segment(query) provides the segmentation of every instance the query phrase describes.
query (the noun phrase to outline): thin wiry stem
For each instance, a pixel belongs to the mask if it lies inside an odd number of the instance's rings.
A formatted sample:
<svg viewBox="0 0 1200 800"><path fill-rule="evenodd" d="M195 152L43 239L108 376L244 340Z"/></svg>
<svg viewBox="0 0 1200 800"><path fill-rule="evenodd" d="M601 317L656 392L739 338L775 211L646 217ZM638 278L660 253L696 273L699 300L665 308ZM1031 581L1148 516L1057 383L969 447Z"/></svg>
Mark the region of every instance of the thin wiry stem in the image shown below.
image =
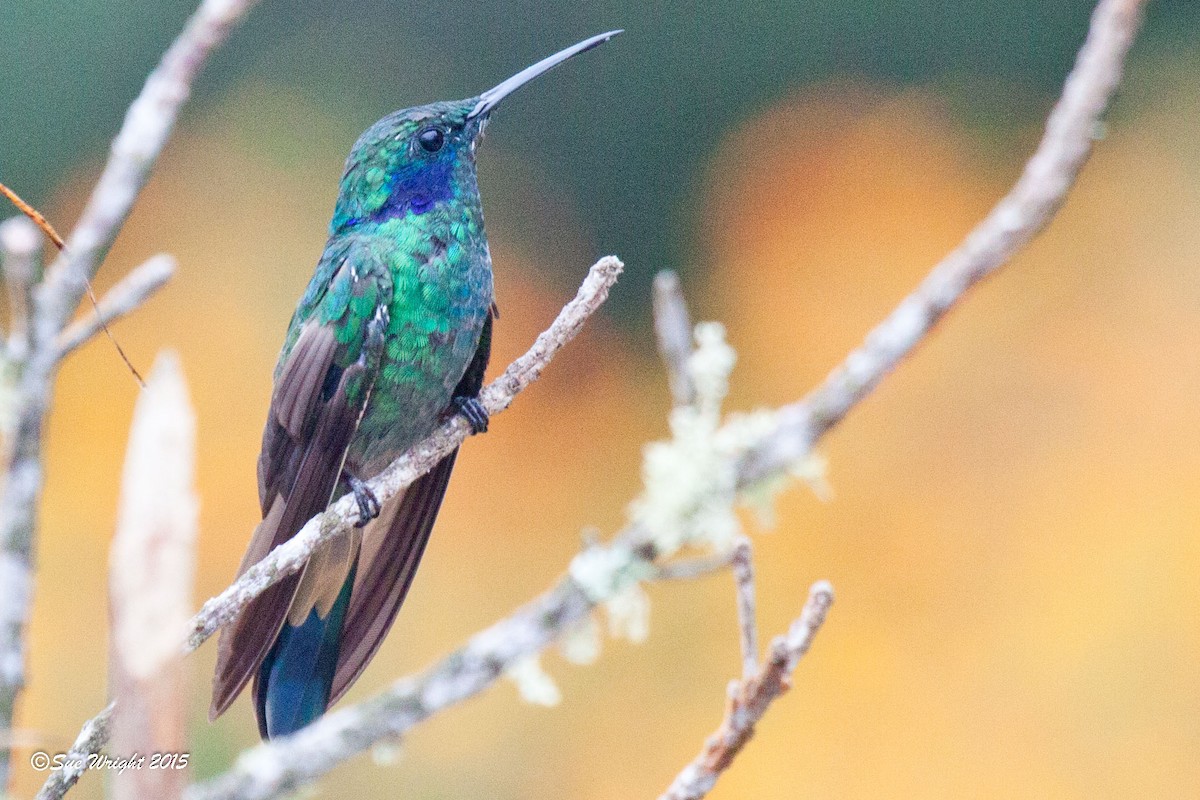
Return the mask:
<svg viewBox="0 0 1200 800"><path fill-rule="evenodd" d="M101 332L105 326L139 308L155 293L169 282L176 270L176 260L168 254L159 254L133 269L99 299L94 313L87 314L69 325L58 338L58 359L63 358Z"/></svg>

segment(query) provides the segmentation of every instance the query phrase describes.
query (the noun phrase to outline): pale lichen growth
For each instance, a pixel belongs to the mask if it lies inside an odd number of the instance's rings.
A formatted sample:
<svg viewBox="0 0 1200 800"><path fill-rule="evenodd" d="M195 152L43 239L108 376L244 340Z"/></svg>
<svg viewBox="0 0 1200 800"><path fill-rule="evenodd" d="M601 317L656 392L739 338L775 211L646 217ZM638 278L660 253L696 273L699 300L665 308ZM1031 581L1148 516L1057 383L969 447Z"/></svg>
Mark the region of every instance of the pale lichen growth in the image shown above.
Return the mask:
<svg viewBox="0 0 1200 800"><path fill-rule="evenodd" d="M505 671L505 675L514 682L522 699L531 704L545 706L557 706L561 701L561 693L551 676L543 669L538 654L533 654L513 662Z"/></svg>
<svg viewBox="0 0 1200 800"><path fill-rule="evenodd" d="M603 547L592 545L586 547L573 558L568 570L572 579L592 602L601 603L630 585L651 576L651 568L641 560L635 558L628 547L618 546Z"/></svg>
<svg viewBox="0 0 1200 800"><path fill-rule="evenodd" d="M393 766L397 764L401 761L403 754L403 748L401 742L397 740L386 740L375 743L371 748L370 755L373 763L378 766Z"/></svg>
<svg viewBox="0 0 1200 800"><path fill-rule="evenodd" d="M570 663L583 666L593 664L598 658L601 651L601 634L599 625L593 615L588 615L565 632L559 644L560 651L564 658Z"/></svg>
<svg viewBox="0 0 1200 800"><path fill-rule="evenodd" d="M728 553L743 529L737 511L740 504L754 509L765 527L773 523L774 497L784 488L789 477L805 480L822 498L828 494L824 460L813 454L791 469L786 476L747 487L739 483L738 466L742 456L778 428L774 412L761 411L723 415L722 406L729 390L729 379L737 358L721 324L707 321L694 327L695 348L688 358L686 368L694 393L694 401L674 408L669 417L671 439L648 444L644 450L642 495L630 505L632 523L648 535L642 542L650 546L656 559L669 559L685 547L699 547L720 554ZM598 547L590 544L570 563L570 576L590 599L606 609L610 636L643 642L649 632L649 598L639 584L651 576L650 564L625 546ZM577 653L590 661L600 644L584 638L583 627Z"/></svg>
<svg viewBox="0 0 1200 800"><path fill-rule="evenodd" d="M645 448L643 468L645 491L631 506L631 515L635 521L650 531L661 556L670 556L687 544L708 543L718 550L726 550L740 529L733 507L736 490L736 467L730 453L725 450L728 437L717 435L721 430L721 405L728 391L728 379L737 355L724 339L724 327L717 323L701 323L695 329L696 349L689 359L688 368L695 390L695 403L674 408L669 418L672 440L652 443Z"/></svg>
<svg viewBox="0 0 1200 800"><path fill-rule="evenodd" d="M610 635L614 638L625 639L633 643L642 643L648 638L650 601L648 596L640 584L633 583L609 599L604 605L608 618Z"/></svg>
<svg viewBox="0 0 1200 800"><path fill-rule="evenodd" d="M827 479L827 461L820 453L812 452L807 457L791 466L786 472L766 478L751 486L743 487L741 496L743 504L754 512L759 526L766 531L772 529L776 525L775 500L788 487L791 480L795 479L805 483L819 500L826 503L832 499L833 491Z"/></svg>

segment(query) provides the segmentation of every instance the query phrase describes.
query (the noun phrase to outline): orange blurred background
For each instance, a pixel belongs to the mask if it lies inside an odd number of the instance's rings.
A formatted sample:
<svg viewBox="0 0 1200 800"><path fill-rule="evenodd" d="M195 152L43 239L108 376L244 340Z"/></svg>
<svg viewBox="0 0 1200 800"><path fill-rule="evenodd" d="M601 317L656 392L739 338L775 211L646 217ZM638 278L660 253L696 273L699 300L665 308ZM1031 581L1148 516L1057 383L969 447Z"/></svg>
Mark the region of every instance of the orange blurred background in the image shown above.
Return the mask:
<svg viewBox="0 0 1200 800"><path fill-rule="evenodd" d="M797 672L795 689L777 704L712 797L1108 797L1196 795L1200 731L1200 537L1200 154L1195 146L1200 74L1159 63L1137 72L1080 182L1050 230L954 312L925 346L822 443L835 496L825 504L797 485L781 498L775 531L755 531L761 633L779 633L798 612L810 582L828 577L839 593L828 623ZM684 284L696 318L723 320L739 354L730 407L748 409L792 401L817 383L1005 191L1040 132L1031 126L1006 150L962 126L936 92L838 83L791 94L743 122L709 158L693 224L698 274ZM339 118L274 85L241 85L176 136L98 281L98 291L155 251L176 255L180 274L159 297L113 330L141 368L164 346L180 351L199 416L198 488L202 502L197 604L230 581L257 517L255 462L275 358L288 317L320 250L341 164L308 162L259 146L250 131L300 124L320 140L353 138ZM578 549L583 528L614 532L638 489L641 444L665 434L666 386L641 329L627 332L601 316L491 428L467 444L419 577L386 646L348 698L350 702L426 665L551 583ZM359 757L321 782L322 797L567 798L582 800L657 796L720 720L726 683L740 669L731 579L724 573L697 582L652 586L651 638L642 646L609 641L596 665L575 667L554 653L543 659L565 699L553 710L523 704L508 681L416 729L393 766ZM58 751L105 701L107 555L135 387L108 343L96 340L64 367L52 420L28 686L18 723ZM499 214L489 225L501 311L492 374L529 345L574 289L542 278L552 259L572 257L578 278L605 247L582 233L553 252L517 237ZM257 739L248 701L211 726L205 718L213 643L191 658L194 777L212 776ZM489 141L483 153L485 208L540 206L559 194L552 174ZM63 226L74 217L95 165L45 210ZM31 796L41 781L17 753L17 797ZM73 796L101 797L102 779L89 774ZM657 265L628 263L644 277Z"/></svg>

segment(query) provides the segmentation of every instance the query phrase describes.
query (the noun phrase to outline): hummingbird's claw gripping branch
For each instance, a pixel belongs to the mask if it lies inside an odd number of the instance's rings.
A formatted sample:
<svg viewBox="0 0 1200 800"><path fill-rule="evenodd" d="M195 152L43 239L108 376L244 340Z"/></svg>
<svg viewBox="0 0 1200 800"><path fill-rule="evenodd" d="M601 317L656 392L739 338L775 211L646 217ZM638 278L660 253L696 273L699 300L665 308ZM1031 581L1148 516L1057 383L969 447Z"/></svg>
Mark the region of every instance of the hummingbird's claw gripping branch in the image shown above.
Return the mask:
<svg viewBox="0 0 1200 800"><path fill-rule="evenodd" d="M452 399L452 404L455 409L471 426L472 433L476 435L484 433L488 430L489 417L486 410L478 398L458 396Z"/></svg>
<svg viewBox="0 0 1200 800"><path fill-rule="evenodd" d="M378 499L365 482L355 476L345 473L346 479L358 508L358 518L353 525L358 528L364 527L370 522L380 515L381 505Z"/></svg>

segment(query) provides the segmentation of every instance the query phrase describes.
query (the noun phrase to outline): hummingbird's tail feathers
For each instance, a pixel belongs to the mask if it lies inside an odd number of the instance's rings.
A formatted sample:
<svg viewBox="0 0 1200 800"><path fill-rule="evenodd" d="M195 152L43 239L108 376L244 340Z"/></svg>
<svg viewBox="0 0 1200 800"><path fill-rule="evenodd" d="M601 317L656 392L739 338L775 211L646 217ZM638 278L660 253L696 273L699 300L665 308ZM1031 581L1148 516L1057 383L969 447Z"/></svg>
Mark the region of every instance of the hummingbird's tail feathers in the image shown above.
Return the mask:
<svg viewBox="0 0 1200 800"><path fill-rule="evenodd" d="M285 617L301 575L291 575L270 587L251 602L236 619L222 630L219 637L217 665L214 674L209 719L214 720L228 709L254 674L273 642ZM277 496L267 516L257 528L238 571L239 577L251 566L261 560L273 547L286 506L284 500Z"/></svg>
<svg viewBox="0 0 1200 800"><path fill-rule="evenodd" d="M370 366L364 361L342 369L336 367L333 352L325 343L332 334L330 326L320 325L301 333L275 387L259 462L259 479L264 505L264 519L257 528L239 570L239 576L277 546L292 537L304 523L325 509L341 475L344 454L356 429L366 397L354 404L347 399L347 384L361 383ZM231 624L221 631L209 718L224 712L259 669L280 632L301 578L292 574L254 599ZM302 424L296 417L298 409L308 409L309 420ZM295 394L316 394L315 403ZM305 380L289 380L287 375L308 376Z"/></svg>
<svg viewBox="0 0 1200 800"><path fill-rule="evenodd" d="M413 580L444 497L457 454L457 449L410 486L403 494L386 504L379 517L370 524L364 533L354 588L342 627L341 641L328 702L335 703L357 679L378 650L392 624Z"/></svg>
<svg viewBox="0 0 1200 800"><path fill-rule="evenodd" d="M327 707L337 662L340 633L354 582L353 564L331 606L323 611L317 606L312 606L303 620L294 625L291 612L269 653L262 663L255 681L254 694L257 719L261 736L266 739L293 733L322 715Z"/></svg>

